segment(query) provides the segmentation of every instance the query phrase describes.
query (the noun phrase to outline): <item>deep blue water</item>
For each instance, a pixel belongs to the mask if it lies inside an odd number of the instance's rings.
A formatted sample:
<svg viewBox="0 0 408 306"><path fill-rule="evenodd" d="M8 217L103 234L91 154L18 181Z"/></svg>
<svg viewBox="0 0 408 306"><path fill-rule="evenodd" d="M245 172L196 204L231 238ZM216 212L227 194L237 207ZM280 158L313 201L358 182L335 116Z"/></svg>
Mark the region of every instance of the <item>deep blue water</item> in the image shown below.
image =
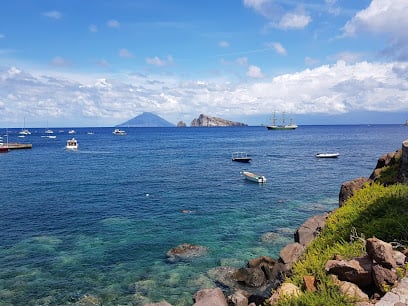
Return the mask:
<svg viewBox="0 0 408 306"><path fill-rule="evenodd" d="M399 149L403 140L408 139L408 127L400 125L362 125L358 126L301 126L295 131L269 131L263 127L227 128L127 128L128 136L112 136L113 128L77 128L75 136L79 142L79 151L71 152L64 150L65 141L73 136L56 128L57 139L42 138L40 129L23 139L17 138L17 130L10 130L9 141L32 142L32 150L16 150L0 156L1 181L0 250L0 305L69 305L85 295L93 295L106 305L138 305L165 300L174 305L192 305L192 295L200 288L215 286L207 271L218 266L244 266L248 259L263 255L277 257L281 248L292 240L295 229L309 217L336 207L341 183L359 176L369 176L381 155ZM173 263L166 261L166 251L182 243L193 243L210 248L206 256L185 262ZM239 172L244 169L267 176L268 182L262 185L245 181ZM253 159L250 164L233 163L230 155L235 151L246 151ZM316 152L340 152L339 159L315 159ZM261 239L265 233L274 233L272 240ZM92 129L93 135L86 134Z"/></svg>

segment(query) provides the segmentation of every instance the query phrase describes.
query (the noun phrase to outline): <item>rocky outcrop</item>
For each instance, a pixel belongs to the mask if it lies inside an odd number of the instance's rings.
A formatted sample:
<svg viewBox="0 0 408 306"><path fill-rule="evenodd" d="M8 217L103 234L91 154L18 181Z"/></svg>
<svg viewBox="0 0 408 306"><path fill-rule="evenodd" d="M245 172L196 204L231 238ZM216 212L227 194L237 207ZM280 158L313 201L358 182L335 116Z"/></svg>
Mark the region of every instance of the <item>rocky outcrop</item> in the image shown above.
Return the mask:
<svg viewBox="0 0 408 306"><path fill-rule="evenodd" d="M305 222L300 226L299 226L294 235L294 241L306 246L321 232L326 222L329 215L328 213L324 213L324 214L312 216Z"/></svg>
<svg viewBox="0 0 408 306"><path fill-rule="evenodd" d="M221 118L213 117L208 116L203 114L200 114L198 118L193 119L191 123L191 127L217 127L238 126L247 126L247 124L226 120Z"/></svg>
<svg viewBox="0 0 408 306"><path fill-rule="evenodd" d="M182 121L180 121L177 123L177 127L186 127L186 123Z"/></svg>
<svg viewBox="0 0 408 306"><path fill-rule="evenodd" d="M404 254L393 250L392 245L376 238L369 238L366 242L367 256L356 258L349 260L329 260L325 267L326 273L334 275L341 281L346 281L354 284L359 287L362 291L373 292L380 296L384 295L388 290L394 286L398 279L397 269L404 270L404 266L407 259Z"/></svg>

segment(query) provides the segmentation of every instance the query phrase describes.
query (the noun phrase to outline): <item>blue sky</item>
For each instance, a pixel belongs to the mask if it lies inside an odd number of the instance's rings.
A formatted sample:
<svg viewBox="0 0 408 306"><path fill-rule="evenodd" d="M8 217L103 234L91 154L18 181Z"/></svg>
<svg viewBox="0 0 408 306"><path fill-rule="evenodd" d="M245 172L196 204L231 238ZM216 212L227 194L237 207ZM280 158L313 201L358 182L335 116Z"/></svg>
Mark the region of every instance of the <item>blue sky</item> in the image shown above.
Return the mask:
<svg viewBox="0 0 408 306"><path fill-rule="evenodd" d="M110 126L118 124L144 112L152 112L173 123L182 120L188 124L201 113L256 125L267 123L274 111L292 113L298 124L353 123L399 123L408 119L408 20L405 16L408 11L408 0L322 0L306 1L284 0L209 0L205 1L159 0L81 0L59 1L15 0L2 2L0 12L0 125L4 127L21 127L25 117L26 127L57 126Z"/></svg>

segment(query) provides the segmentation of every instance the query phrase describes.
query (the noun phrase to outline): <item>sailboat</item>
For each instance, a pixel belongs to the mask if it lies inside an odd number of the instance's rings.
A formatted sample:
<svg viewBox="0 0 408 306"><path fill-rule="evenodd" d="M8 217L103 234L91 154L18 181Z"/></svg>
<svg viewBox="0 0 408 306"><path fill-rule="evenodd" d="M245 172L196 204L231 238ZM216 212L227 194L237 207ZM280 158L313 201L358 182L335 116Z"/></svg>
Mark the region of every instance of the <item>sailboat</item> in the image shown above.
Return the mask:
<svg viewBox="0 0 408 306"><path fill-rule="evenodd" d="M31 135L31 132L27 129L25 127L25 117L24 119L24 124L23 128L19 133L19 137L25 137L27 135Z"/></svg>
<svg viewBox="0 0 408 306"><path fill-rule="evenodd" d="M272 125L268 125L265 127L269 130L293 130L297 128L298 127L297 125L293 123L292 117L290 115L290 123L286 125L285 112L283 112L282 117L282 121L280 125L277 124L276 113L275 111L273 117L272 121Z"/></svg>

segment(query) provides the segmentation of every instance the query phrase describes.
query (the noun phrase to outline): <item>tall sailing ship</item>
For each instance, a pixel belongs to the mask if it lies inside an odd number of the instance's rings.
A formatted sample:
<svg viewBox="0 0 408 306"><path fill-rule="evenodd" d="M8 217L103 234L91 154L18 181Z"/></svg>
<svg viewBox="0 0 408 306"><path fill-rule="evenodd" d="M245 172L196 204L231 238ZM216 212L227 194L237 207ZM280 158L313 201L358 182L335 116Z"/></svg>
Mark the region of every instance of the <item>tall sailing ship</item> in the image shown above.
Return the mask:
<svg viewBox="0 0 408 306"><path fill-rule="evenodd" d="M265 127L269 130L293 130L297 128L298 127L297 125L293 123L292 117L290 115L290 120L289 124L286 124L285 112L283 112L282 116L281 123L279 126L277 123L276 113L275 111L272 120L272 125L268 125Z"/></svg>

